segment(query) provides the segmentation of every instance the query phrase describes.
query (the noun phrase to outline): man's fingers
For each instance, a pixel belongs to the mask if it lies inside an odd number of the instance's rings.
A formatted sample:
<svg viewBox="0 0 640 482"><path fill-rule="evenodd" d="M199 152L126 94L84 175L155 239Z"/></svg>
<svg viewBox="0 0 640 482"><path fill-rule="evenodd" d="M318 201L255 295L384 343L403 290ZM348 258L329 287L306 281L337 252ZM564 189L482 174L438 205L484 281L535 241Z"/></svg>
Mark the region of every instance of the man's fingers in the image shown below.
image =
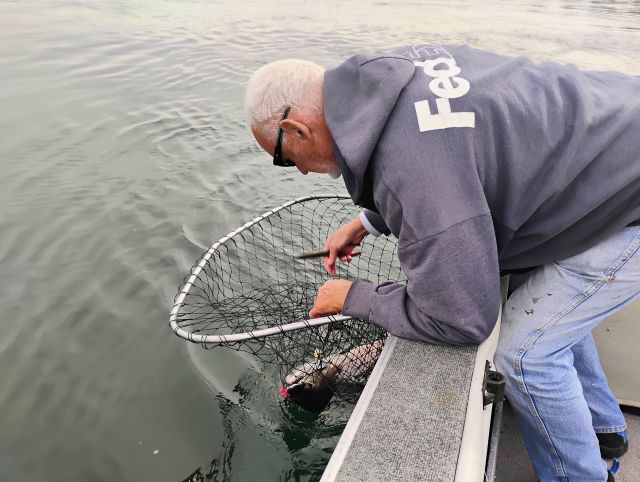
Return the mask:
<svg viewBox="0 0 640 482"><path fill-rule="evenodd" d="M362 253L360 252L352 252L341 255L339 258L341 262L350 262L352 261L354 257L358 256Z"/></svg>
<svg viewBox="0 0 640 482"><path fill-rule="evenodd" d="M336 273L336 268L335 266L338 253L337 249L331 246L329 256L323 258L323 263L328 273L335 275Z"/></svg>
<svg viewBox="0 0 640 482"><path fill-rule="evenodd" d="M334 247L333 246L330 250L330 252L328 257L330 266L335 266L336 259L338 255L338 250Z"/></svg>
<svg viewBox="0 0 640 482"><path fill-rule="evenodd" d="M331 267L329 263L329 257L322 257L322 262L325 269L329 274L331 271ZM323 249L325 251L330 251L330 244L331 236L329 236L326 240Z"/></svg>
<svg viewBox="0 0 640 482"><path fill-rule="evenodd" d="M323 257L322 262L324 267L327 272L333 275L337 274L336 264L337 260L344 262L348 262L352 261L352 258L360 254L359 252L354 252L354 248L360 245L360 242L347 241L335 236L336 233L334 233L328 237L324 245L324 250L329 252L328 256Z"/></svg>
<svg viewBox="0 0 640 482"><path fill-rule="evenodd" d="M322 259L323 265L328 273L332 273L332 270L335 269L335 266L332 267L329 262L329 257L323 257Z"/></svg>

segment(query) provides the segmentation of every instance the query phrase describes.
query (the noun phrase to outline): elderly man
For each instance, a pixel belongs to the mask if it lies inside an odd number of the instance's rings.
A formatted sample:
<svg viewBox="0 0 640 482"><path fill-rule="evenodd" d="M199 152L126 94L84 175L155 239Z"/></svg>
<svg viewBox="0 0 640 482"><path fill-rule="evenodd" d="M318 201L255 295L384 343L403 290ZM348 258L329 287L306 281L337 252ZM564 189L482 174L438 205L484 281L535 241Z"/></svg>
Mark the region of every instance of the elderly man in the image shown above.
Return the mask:
<svg viewBox="0 0 640 482"><path fill-rule="evenodd" d="M625 422L599 363L591 331L601 320L640 295L640 79L613 72L592 72L550 62L536 64L525 58L509 58L464 46L417 45L387 55L354 56L330 71L300 60L285 60L264 66L253 74L247 89L246 111L256 141L273 156L274 165L342 177L354 202L364 208L360 215L327 238L325 268L335 274L336 258L349 262L352 249L368 235L392 234L398 238L398 255L409 282L374 284L360 280L330 280L320 288L310 316L342 312L380 325L395 335L432 343L465 344L481 343L492 331L499 309L499 272L525 273L506 303L495 362L507 379L507 393L538 477L543 480L613 481L602 458L622 455L627 449Z"/></svg>

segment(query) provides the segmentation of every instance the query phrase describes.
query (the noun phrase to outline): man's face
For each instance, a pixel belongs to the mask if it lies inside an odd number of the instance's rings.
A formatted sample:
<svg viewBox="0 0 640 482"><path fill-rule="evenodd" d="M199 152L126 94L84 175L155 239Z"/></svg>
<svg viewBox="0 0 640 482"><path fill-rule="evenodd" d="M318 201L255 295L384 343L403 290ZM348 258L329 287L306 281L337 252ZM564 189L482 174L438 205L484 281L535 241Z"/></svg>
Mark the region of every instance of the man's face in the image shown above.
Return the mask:
<svg viewBox="0 0 640 482"><path fill-rule="evenodd" d="M283 133L281 148L282 158L293 162L298 171L304 175L310 172L329 174L333 178L339 177L340 173L337 163L334 159L332 141L328 132L324 133L320 128L309 129L307 125L297 121L290 122L282 121L281 126ZM264 150L273 155L277 140L277 135L268 135L259 129L252 129L255 139Z"/></svg>

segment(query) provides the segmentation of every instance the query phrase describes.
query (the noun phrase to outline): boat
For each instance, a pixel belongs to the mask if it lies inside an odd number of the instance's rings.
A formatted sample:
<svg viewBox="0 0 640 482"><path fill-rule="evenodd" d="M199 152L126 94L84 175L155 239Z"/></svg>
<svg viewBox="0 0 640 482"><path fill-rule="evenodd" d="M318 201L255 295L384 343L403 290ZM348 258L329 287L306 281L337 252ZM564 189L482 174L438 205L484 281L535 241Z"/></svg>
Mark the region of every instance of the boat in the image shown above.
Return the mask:
<svg viewBox="0 0 640 482"><path fill-rule="evenodd" d="M324 472L320 482L433 480L463 482L487 481L510 482L537 481L511 413L502 396L501 375L493 371L493 358L499 334L501 313L493 332L480 346L455 347L426 344L390 336ZM640 299L602 322L594 332L602 362L612 388L624 410L631 442L629 451L621 461L621 469L616 475L617 482L636 482L640 473L640 450L633 440L640 440L640 352L636 344L640 337ZM506 299L508 279L502 278L503 305Z"/></svg>

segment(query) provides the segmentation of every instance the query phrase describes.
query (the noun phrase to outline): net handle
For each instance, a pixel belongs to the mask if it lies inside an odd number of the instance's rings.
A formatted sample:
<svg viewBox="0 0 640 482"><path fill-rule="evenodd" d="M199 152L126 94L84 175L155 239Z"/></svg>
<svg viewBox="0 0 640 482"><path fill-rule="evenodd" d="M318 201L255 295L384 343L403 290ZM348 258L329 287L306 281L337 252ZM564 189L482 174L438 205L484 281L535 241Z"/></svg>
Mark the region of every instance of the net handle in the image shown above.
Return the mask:
<svg viewBox="0 0 640 482"><path fill-rule="evenodd" d="M177 320L179 311L191 287L206 264L213 254L219 247L245 230L279 211L295 204L318 199L350 199L349 195L331 194L306 196L286 202L281 205L266 212L241 226L218 240L204 255L193 270L176 298L170 314L170 326L176 335L187 340L200 343L221 343L227 341L241 341L268 336L286 331L292 331L310 326L317 326L335 321L354 319L343 315L334 315L326 317L300 321L289 324L248 333L221 335L199 335L189 332L178 326ZM254 335L268 330L276 330L275 332L257 336ZM242 336L242 338L234 340L229 337ZM293 327L284 330L288 325Z"/></svg>
<svg viewBox="0 0 640 482"><path fill-rule="evenodd" d="M294 331L311 327L324 325L334 322L345 321L355 319L350 316L339 314L319 318L309 319L249 332L220 335L207 335L195 334L178 327L172 327L177 335L184 339L195 343L208 344L233 343L257 339Z"/></svg>

